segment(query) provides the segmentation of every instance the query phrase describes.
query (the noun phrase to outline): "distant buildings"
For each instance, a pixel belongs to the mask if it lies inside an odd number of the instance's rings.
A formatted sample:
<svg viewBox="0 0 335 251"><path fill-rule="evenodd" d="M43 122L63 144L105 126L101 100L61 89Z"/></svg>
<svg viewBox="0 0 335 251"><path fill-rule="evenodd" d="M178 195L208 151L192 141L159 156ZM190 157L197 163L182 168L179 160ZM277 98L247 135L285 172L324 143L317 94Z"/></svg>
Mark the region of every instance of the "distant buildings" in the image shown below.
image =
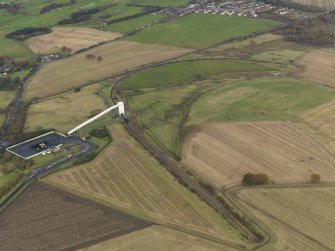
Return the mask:
<svg viewBox="0 0 335 251"><path fill-rule="evenodd" d="M183 16L188 15L194 13L200 13L220 15L230 15L241 16L253 18L257 18L259 14L263 13L270 12L281 15L285 15L295 10L292 9L282 8L256 0L223 0L219 1L209 0L194 0L190 5L183 7L172 7L163 10L159 13L175 16Z"/></svg>

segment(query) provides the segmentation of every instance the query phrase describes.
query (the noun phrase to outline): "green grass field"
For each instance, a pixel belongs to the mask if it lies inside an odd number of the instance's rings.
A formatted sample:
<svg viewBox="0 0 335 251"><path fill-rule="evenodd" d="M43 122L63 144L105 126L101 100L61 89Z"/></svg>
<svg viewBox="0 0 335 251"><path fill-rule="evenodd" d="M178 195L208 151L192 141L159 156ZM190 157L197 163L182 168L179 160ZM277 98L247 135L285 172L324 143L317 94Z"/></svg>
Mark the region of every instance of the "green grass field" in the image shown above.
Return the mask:
<svg viewBox="0 0 335 251"><path fill-rule="evenodd" d="M148 70L135 75L129 78L122 83L121 88L128 90L147 88L162 87L174 84L206 78L212 75L214 75L231 72L247 72L268 71L273 69L266 66L249 62L229 60L200 60L198 61L182 62L165 65Z"/></svg>
<svg viewBox="0 0 335 251"><path fill-rule="evenodd" d="M223 41L233 37L242 36L250 33L267 29L277 26L279 23L275 21L258 19L252 19L243 17L202 14L192 14L192 15L174 20L170 22L153 26L146 30L128 38L129 40L147 43L158 43L196 49L199 48L203 48L221 41Z"/></svg>
<svg viewBox="0 0 335 251"><path fill-rule="evenodd" d="M307 110L327 102L335 98L335 92L333 89L314 85L288 78L282 78L278 79L268 79L236 82L223 87L218 88L206 94L200 99L193 104L187 123L189 125L199 125L214 122L243 121L270 120L280 120L293 119L303 112Z"/></svg>
<svg viewBox="0 0 335 251"><path fill-rule="evenodd" d="M77 24L76 25L76 26L85 27L102 27L107 30L111 30L108 28L112 25L103 26L101 21L101 17L105 17L103 19L107 22L117 19L133 15L142 13L142 7L130 6L129 4L128 6L129 0L122 0L120 1L114 1L114 5L111 7L101 11L93 15L92 14L91 20Z"/></svg>
<svg viewBox="0 0 335 251"><path fill-rule="evenodd" d="M154 22L157 21L163 17L162 15L158 15L151 14L142 16L132 19L127 20L120 22L111 24L106 26L105 29L107 31L118 32L122 33L126 33L134 30L143 26Z"/></svg>

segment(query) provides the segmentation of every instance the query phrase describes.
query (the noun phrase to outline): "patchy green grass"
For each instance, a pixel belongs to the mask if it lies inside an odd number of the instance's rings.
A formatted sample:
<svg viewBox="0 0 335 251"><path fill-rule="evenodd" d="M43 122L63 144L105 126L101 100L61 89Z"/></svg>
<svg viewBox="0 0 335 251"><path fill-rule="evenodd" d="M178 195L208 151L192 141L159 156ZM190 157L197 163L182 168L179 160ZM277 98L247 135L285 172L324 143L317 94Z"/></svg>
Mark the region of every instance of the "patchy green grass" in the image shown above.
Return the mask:
<svg viewBox="0 0 335 251"><path fill-rule="evenodd" d="M4 113L1 113L0 116L0 129L2 127L5 122L7 117L6 116Z"/></svg>
<svg viewBox="0 0 335 251"><path fill-rule="evenodd" d="M197 61L182 62L165 65L148 70L135 75L129 78L122 83L121 88L129 90L145 88L161 87L183 82L188 81L192 81L206 78L212 75L234 72L253 72L274 70L266 66L245 61L223 60L201 60Z"/></svg>
<svg viewBox="0 0 335 251"><path fill-rule="evenodd" d="M7 174L0 174L0 188L4 186L9 182L15 177L18 175L16 172L13 171Z"/></svg>
<svg viewBox="0 0 335 251"><path fill-rule="evenodd" d="M29 75L27 74L31 71L30 67L29 69L26 69L12 73L7 76L10 76L12 79L18 77L22 80L26 75Z"/></svg>
<svg viewBox="0 0 335 251"><path fill-rule="evenodd" d="M252 59L274 63L287 64L292 64L297 58L307 52L303 51L297 51L289 49L282 49L284 50L272 51L266 51L252 56Z"/></svg>
<svg viewBox="0 0 335 251"><path fill-rule="evenodd" d="M103 149L111 142L111 138L109 137L97 138L99 137L90 136L90 132L94 129L101 128L105 127L111 124L114 120L111 116L111 114L109 113L95 121L91 123L80 129L77 133L80 137L84 137L85 138L90 142L96 145L97 147L95 151L93 152L97 153L101 151ZM112 115L114 111L112 111Z"/></svg>
<svg viewBox="0 0 335 251"><path fill-rule="evenodd" d="M274 27L281 23L272 20L252 19L243 17L202 14L192 14L192 15L180 18L167 23L160 24L153 26L148 29L134 35L128 38L129 40L147 43L157 43L188 48L203 48L221 41L223 41L233 37L242 36L250 33L267 29Z"/></svg>
<svg viewBox="0 0 335 251"><path fill-rule="evenodd" d="M164 149L175 155L179 155L180 148L179 141L179 127L183 112L183 104L194 94L196 87L192 85L190 86L177 86L162 90L149 91L138 94L126 96L130 108L138 112L137 120L141 125L143 127L146 134L150 139Z"/></svg>
<svg viewBox="0 0 335 251"><path fill-rule="evenodd" d="M135 18L116 23L113 23L104 27L106 31L125 33L132 31L136 29L155 22L162 18L164 16L160 15L148 14L150 15L145 15Z"/></svg>
<svg viewBox="0 0 335 251"><path fill-rule="evenodd" d="M307 110L327 102L335 98L335 93L334 89L314 85L288 78L281 78L277 79L262 79L236 82L216 89L207 93L194 103L190 112L187 125L199 125L214 122L241 121L272 120L282 120L293 119L298 115Z"/></svg>
<svg viewBox="0 0 335 251"><path fill-rule="evenodd" d="M59 151L54 153L50 153L44 154L46 155L41 154L32 158L33 162L33 166L29 169L31 170L40 166L48 163L55 160L63 159L67 158L67 155L70 154L74 154L77 152L78 148L79 147L74 145L68 144L64 145L63 145ZM64 150L63 148L67 146L72 146L75 148L68 150Z"/></svg>
<svg viewBox="0 0 335 251"><path fill-rule="evenodd" d="M236 49L241 49L248 46L255 45L261 45L264 43L265 43L280 39L282 38L282 36L273 34L272 33L269 33L250 38L245 40L232 42L233 43L226 43L210 49L206 51L209 52L220 52L226 50Z"/></svg>

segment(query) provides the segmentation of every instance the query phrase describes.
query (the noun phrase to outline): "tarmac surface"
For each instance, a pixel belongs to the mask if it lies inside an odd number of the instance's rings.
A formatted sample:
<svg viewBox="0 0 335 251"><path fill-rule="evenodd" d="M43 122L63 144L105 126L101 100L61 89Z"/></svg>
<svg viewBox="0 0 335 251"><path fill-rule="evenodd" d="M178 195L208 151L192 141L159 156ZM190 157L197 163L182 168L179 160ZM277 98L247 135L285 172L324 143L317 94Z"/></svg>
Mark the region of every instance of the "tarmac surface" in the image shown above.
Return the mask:
<svg viewBox="0 0 335 251"><path fill-rule="evenodd" d="M71 139L67 137L65 137L57 133L52 133L26 142L22 144L20 144L14 147L9 149L10 151L15 153L23 158L27 158L34 155L38 153L44 152L50 149L59 145L68 144L66 143L71 143ZM42 143L46 143L46 149L44 149L40 151L36 151L34 148L35 144L36 145Z"/></svg>

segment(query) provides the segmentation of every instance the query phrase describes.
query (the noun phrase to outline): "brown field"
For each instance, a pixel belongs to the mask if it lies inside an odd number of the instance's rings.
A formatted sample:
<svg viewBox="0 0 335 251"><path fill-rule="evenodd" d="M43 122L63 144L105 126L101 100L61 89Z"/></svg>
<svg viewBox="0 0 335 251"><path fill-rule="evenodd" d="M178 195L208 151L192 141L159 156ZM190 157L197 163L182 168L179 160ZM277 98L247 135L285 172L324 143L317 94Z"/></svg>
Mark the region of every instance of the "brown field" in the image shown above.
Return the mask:
<svg viewBox="0 0 335 251"><path fill-rule="evenodd" d="M322 8L330 10L335 8L335 0L292 0L295 2L301 4L307 5L311 5Z"/></svg>
<svg viewBox="0 0 335 251"><path fill-rule="evenodd" d="M111 76L111 75L133 69L142 65L174 57L188 52L188 50L169 46L144 44L126 41L115 41L78 54L72 57L45 65L28 83L24 97L28 99L35 97L42 97L51 94L82 84L99 79ZM90 53L98 56L102 56L103 60L99 63L95 60L87 60L86 55Z"/></svg>
<svg viewBox="0 0 335 251"><path fill-rule="evenodd" d="M271 242L261 250L277 251L282 250L303 250L305 251L334 250L335 244L335 216L334 212L335 198L335 187L300 187L298 188L264 188L246 189L240 190L237 194L238 201L259 220L271 231Z"/></svg>
<svg viewBox="0 0 335 251"><path fill-rule="evenodd" d="M80 92L75 92L67 94L37 103L30 106L25 126L25 131L31 131L43 128L54 128L62 132L64 132L72 128L87 119L92 115L105 109L106 107L102 98L98 94L101 85L95 84L81 89Z"/></svg>
<svg viewBox="0 0 335 251"><path fill-rule="evenodd" d="M39 36L29 38L26 42L30 49L36 53L44 54L49 53L59 52L61 47L64 46L71 48L73 53L81 49L86 48L93 45L112 40L118 37L120 37L120 33L115 33L107 32L89 28L60 27L58 28L53 28L53 31L51 33Z"/></svg>
<svg viewBox="0 0 335 251"><path fill-rule="evenodd" d="M315 172L320 174L323 180L328 181L335 179L335 157L319 144L320 143L290 122L247 122L243 123L220 124L204 126L190 135L186 140L183 151L183 162L200 176L217 186L228 186L240 183L244 174L248 172L255 173L263 172L268 174L271 180L282 183L291 182L301 182L308 181L311 173Z"/></svg>
<svg viewBox="0 0 335 251"><path fill-rule="evenodd" d="M1 250L27 250L31 251L38 250L73 250L84 247L149 226L151 224L120 212L116 210L103 206L91 201L85 200L60 190L51 187L44 184L36 184L31 186L4 211L0 216L0 232Z"/></svg>
<svg viewBox="0 0 335 251"><path fill-rule="evenodd" d="M335 87L335 53L328 51L314 50L301 57L298 61L297 59L297 64L302 65L305 69L298 75L307 81L313 82L329 86Z"/></svg>
<svg viewBox="0 0 335 251"><path fill-rule="evenodd" d="M112 135L113 141L93 162L74 168L62 171L46 177L46 181L55 186L61 187L76 194L93 199L105 204L132 214L149 220L159 224L183 230L193 234L197 233L202 236L207 236L236 243L243 243L242 238L232 227L211 208L196 196L183 187L162 167L129 136L121 124L113 124L109 129Z"/></svg>
<svg viewBox="0 0 335 251"><path fill-rule="evenodd" d="M184 250L191 251L209 250L214 251L234 251L235 249L225 246L203 239L181 232L164 227L154 225L150 227L125 235L100 243L94 245L90 247L82 249L82 251L127 251L131 250L136 251L184 251Z"/></svg>

